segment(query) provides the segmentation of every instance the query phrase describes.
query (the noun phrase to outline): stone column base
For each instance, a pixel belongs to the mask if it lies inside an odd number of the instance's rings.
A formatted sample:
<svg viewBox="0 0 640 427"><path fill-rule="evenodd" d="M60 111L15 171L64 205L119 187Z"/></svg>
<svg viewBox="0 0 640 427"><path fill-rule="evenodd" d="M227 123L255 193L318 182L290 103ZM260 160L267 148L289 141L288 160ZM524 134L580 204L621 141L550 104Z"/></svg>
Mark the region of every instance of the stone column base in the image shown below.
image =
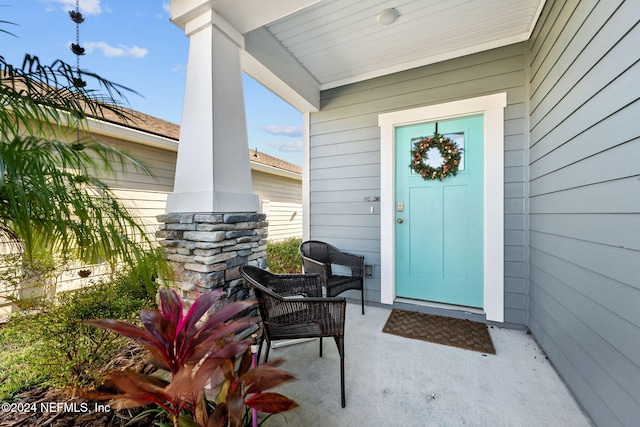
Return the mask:
<svg viewBox="0 0 640 427"><path fill-rule="evenodd" d="M257 213L171 213L156 217L161 224L156 234L159 239L168 259L174 267L175 276L172 285L184 299L192 300L200 294L219 288L225 289L225 300L234 301L249 298L249 293L239 273L240 266L246 264L254 265L265 269L267 265L267 223L265 214Z"/></svg>

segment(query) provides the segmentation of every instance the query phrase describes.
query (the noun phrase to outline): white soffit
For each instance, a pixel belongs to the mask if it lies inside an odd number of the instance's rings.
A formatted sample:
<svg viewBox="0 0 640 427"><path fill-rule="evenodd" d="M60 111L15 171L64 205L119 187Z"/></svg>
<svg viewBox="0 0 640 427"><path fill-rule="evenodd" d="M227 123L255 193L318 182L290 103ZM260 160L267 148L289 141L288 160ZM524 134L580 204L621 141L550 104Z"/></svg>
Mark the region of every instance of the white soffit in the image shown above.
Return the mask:
<svg viewBox="0 0 640 427"><path fill-rule="evenodd" d="M320 84L320 90L328 89L388 74L527 40L532 32L545 0L321 0L264 26L278 41ZM400 15L392 25L382 26L377 23L378 12L393 7Z"/></svg>
<svg viewBox="0 0 640 427"><path fill-rule="evenodd" d="M311 5L320 0L171 0L170 7L171 21L180 27L184 29L185 23L206 10L213 9L238 31L243 34L275 20Z"/></svg>

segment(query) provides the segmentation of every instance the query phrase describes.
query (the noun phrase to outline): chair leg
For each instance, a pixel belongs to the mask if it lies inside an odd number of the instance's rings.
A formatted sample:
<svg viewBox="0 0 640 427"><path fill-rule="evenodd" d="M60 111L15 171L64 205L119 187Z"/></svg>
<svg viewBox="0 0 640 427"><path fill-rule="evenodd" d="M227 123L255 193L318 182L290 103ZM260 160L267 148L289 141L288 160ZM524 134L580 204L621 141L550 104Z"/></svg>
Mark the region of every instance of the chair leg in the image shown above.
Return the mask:
<svg viewBox="0 0 640 427"><path fill-rule="evenodd" d="M267 337L265 340L266 344L265 360L263 361L266 363L268 361L269 353L271 345L270 346L270 341Z"/></svg>
<svg viewBox="0 0 640 427"><path fill-rule="evenodd" d="M361 299L362 311L362 315L366 314L365 313L364 308L364 285L361 289Z"/></svg>
<svg viewBox="0 0 640 427"><path fill-rule="evenodd" d="M262 339L261 338L259 345L257 355L257 361L258 365L260 363L260 359L261 355L263 342L266 340Z"/></svg>
<svg viewBox="0 0 640 427"><path fill-rule="evenodd" d="M343 409L346 406L345 389L345 380L344 375L345 377L344 360L344 337L336 337L335 339L337 344L340 357L340 370L341 392L341 403Z"/></svg>
<svg viewBox="0 0 640 427"><path fill-rule="evenodd" d="M319 339L319 357L322 357L323 351L323 339L321 336Z"/></svg>

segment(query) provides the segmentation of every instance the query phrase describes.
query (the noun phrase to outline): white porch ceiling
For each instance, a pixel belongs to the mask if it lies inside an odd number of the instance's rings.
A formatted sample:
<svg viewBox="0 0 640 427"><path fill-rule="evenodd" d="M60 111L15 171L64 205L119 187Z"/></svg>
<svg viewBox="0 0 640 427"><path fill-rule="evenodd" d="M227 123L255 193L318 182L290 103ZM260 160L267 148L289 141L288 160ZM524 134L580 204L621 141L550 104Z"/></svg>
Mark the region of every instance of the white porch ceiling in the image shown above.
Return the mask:
<svg viewBox="0 0 640 427"><path fill-rule="evenodd" d="M362 80L522 41L528 39L545 0L323 0L264 26L281 43L320 84L322 90ZM377 24L377 14L385 8L395 8L400 15L392 25L384 26Z"/></svg>
<svg viewBox="0 0 640 427"><path fill-rule="evenodd" d="M546 0L171 0L172 21L184 29L184 23L205 9L211 8L244 36L243 69L255 78L301 111L318 111L319 91L523 41L529 38ZM377 21L378 12L393 7L400 15L392 25L382 26Z"/></svg>

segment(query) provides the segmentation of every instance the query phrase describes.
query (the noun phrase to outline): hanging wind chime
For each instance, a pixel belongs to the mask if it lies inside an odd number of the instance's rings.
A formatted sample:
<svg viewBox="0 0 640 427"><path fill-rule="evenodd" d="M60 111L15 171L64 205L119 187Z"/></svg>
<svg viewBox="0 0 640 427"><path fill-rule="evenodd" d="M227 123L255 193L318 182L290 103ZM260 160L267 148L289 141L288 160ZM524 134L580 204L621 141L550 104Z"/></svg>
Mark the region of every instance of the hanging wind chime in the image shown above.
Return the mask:
<svg viewBox="0 0 640 427"><path fill-rule="evenodd" d="M86 86L86 82L82 78L80 67L80 56L85 55L85 49L80 44L80 32L79 30L80 24L84 22L84 18L79 9L79 0L76 0L75 9L68 12L71 19L76 25L76 42L71 44L70 49L76 56L76 77L72 79L73 85L77 88L83 88ZM80 141L80 121L79 117L76 117L76 143L71 146L77 150L81 150L85 147Z"/></svg>

